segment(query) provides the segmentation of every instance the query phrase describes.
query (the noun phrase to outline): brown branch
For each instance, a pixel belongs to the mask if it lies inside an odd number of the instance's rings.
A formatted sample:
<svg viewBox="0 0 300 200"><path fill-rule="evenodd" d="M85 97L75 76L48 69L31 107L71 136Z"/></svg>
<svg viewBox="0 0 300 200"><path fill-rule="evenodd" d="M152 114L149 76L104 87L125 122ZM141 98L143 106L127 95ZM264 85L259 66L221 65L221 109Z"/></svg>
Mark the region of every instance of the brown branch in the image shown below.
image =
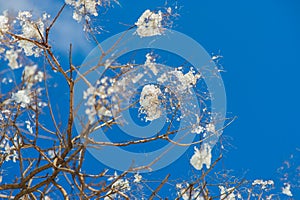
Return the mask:
<svg viewBox="0 0 300 200"><path fill-rule="evenodd" d="M170 176L170 174L168 174L162 181L159 186L155 189L155 192L154 190L149 198L149 200L152 200L157 194L160 189L161 191L161 189L163 186L168 180Z"/></svg>

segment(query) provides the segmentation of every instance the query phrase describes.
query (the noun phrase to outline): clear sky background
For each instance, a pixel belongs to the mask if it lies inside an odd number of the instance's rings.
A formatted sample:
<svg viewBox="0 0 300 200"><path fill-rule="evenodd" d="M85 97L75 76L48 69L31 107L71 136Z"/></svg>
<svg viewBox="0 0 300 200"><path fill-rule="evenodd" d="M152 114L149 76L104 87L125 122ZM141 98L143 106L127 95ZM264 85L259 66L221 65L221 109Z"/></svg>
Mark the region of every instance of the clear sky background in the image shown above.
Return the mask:
<svg viewBox="0 0 300 200"><path fill-rule="evenodd" d="M299 59L300 51L300 2L295 0L266 0L262 1L258 0L247 1L233 0L227 1L215 0L213 1L177 1L180 16L175 22L174 29L184 33L198 41L211 54L220 54L224 58L220 61L224 68L223 79L226 89L229 116L237 116L238 118L232 125L227 128L223 134L232 138L229 142L233 147L228 147L229 151L223 160L227 169L238 171L248 171L248 177L255 178L271 179L277 176L276 170L283 165L284 161L289 159L291 154L300 154L295 148L300 148L300 131L298 127L300 120L300 81L299 77L300 69ZM123 14L119 20L128 23L146 9L162 5L158 3L154 5L145 1L129 1L122 3L123 8L117 8L111 11L115 13L129 11L125 19ZM300 165L299 155L294 164ZM171 6L172 1L168 1Z"/></svg>
<svg viewBox="0 0 300 200"><path fill-rule="evenodd" d="M271 179L277 176L276 170L283 165L284 161L289 159L291 154L300 154L300 131L298 126L300 122L300 66L299 62L300 54L300 2L296 0L254 0L248 1L232 0L226 1L222 0L200 1L168 1L167 6L178 7L177 11L180 16L175 20L173 28L193 38L201 44L209 53L224 56L220 61L226 72L222 74L227 94L227 107L229 116L238 116L237 120L226 129L223 134L231 138L228 142L230 146L224 146L229 150L223 161L226 168L238 171L248 171L248 177L255 178ZM105 17L100 17L99 24L103 25L104 33L98 36L99 41L103 40L114 34L124 30L134 23L145 9L159 9L164 7L164 1L152 1L120 0L121 7L116 5L106 13ZM71 11L69 7L62 16L68 26L59 26L59 20L55 30L53 43L58 45L57 51L62 57L66 55L70 41L74 43L75 64L80 64L94 45L90 42L86 42L84 34L80 33L81 26L71 19ZM0 0L0 11L7 8L24 8L43 11L58 11L62 1L54 3L31 1L36 3L26 3L19 1L6 1ZM189 166L177 164L175 166L184 166L179 170L184 170ZM296 159L295 164L300 166L300 161Z"/></svg>
<svg viewBox="0 0 300 200"><path fill-rule="evenodd" d="M289 159L291 154L297 154L296 148L300 148L300 132L297 126L300 122L300 94L300 83L299 79L300 67L298 60L300 52L300 3L294 0L284 1L264 0L244 1L234 0L228 1L217 0L213 1L179 1L175 3L169 0L168 5L178 6L178 11L180 15L174 24L174 29L186 34L199 42L210 54L219 54L223 56L220 62L226 72L222 74L226 89L229 116L238 116L237 120L225 130L224 135L231 137L229 151L225 156L224 162L226 167L238 171L248 171L248 177L269 179L279 175L275 171L283 165L284 161ZM163 1L150 2L129 0L125 2L120 1L122 7L116 7L108 12L110 19L107 23L114 26L104 26L111 32L102 35L103 38L123 30L122 26L117 23L132 24L137 17L147 8L154 9L163 5Z"/></svg>

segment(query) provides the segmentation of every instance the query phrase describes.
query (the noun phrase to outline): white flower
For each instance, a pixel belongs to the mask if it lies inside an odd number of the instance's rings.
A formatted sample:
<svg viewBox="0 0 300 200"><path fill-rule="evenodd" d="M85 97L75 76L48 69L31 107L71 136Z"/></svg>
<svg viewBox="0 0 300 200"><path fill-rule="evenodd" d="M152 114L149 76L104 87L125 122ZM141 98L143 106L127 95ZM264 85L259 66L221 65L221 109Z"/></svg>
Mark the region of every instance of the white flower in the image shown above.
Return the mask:
<svg viewBox="0 0 300 200"><path fill-rule="evenodd" d="M282 193L288 196L293 196L293 195L290 189L291 189L291 185L288 183L284 183L284 187L282 189Z"/></svg>
<svg viewBox="0 0 300 200"><path fill-rule="evenodd" d="M159 10L158 13L151 12L148 8L140 17L136 23L135 24L137 27L137 34L141 37L147 37L151 36L160 35L162 34L164 30L162 27L162 23L161 23L163 19L161 10L160 12Z"/></svg>
<svg viewBox="0 0 300 200"><path fill-rule="evenodd" d="M101 107L97 110L97 114L99 117L104 116L108 117L112 117L112 112L106 108L102 106L103 107Z"/></svg>
<svg viewBox="0 0 300 200"><path fill-rule="evenodd" d="M27 11L20 11L17 18L20 22L20 26L22 27L22 32L21 36L25 38L37 40L41 40L41 38L43 35L45 31L45 26L43 21L41 18L36 21L31 21L32 16L31 12ZM22 40L18 41L18 46L23 49L23 50L26 55L26 56L30 56L35 55L33 56L38 57L42 51L42 49L41 49L31 42L25 40ZM43 14L43 19L45 15L47 15L48 14Z"/></svg>
<svg viewBox="0 0 300 200"><path fill-rule="evenodd" d="M209 169L211 164L212 155L211 154L211 150L212 150L210 146L206 143L201 146L200 151L195 145L194 150L195 150L194 154L190 160L191 165L195 168L195 169L200 170L202 169L204 164L205 164L207 169Z"/></svg>
<svg viewBox="0 0 300 200"><path fill-rule="evenodd" d="M158 71L155 65L156 65L155 62L155 58L149 53L147 54L146 55L146 60L144 65L150 68L150 69L153 73L155 75L159 74L158 73Z"/></svg>
<svg viewBox="0 0 300 200"><path fill-rule="evenodd" d="M32 17L32 16L31 12L27 11L19 11L18 14L17 20L18 19L21 21L26 21L27 19Z"/></svg>
<svg viewBox="0 0 300 200"><path fill-rule="evenodd" d="M31 125L30 121L27 120L25 121L27 130L32 134L33 134L33 127Z"/></svg>
<svg viewBox="0 0 300 200"><path fill-rule="evenodd" d="M50 200L52 199L48 196L46 196L42 199L45 200Z"/></svg>
<svg viewBox="0 0 300 200"><path fill-rule="evenodd" d="M273 180L269 180L265 181L263 180L258 179L254 180L252 184L253 186L257 185L261 185L262 190L263 189L266 189L268 185L274 185L274 181Z"/></svg>
<svg viewBox="0 0 300 200"><path fill-rule="evenodd" d="M131 79L132 83L136 83L145 75L141 73L140 73L138 74L134 77Z"/></svg>
<svg viewBox="0 0 300 200"><path fill-rule="evenodd" d="M55 158L56 154L55 156L55 151L53 150L48 150L47 155L48 153L49 158L51 159Z"/></svg>
<svg viewBox="0 0 300 200"><path fill-rule="evenodd" d="M73 13L73 19L79 22L81 21L82 17L82 15L75 11Z"/></svg>
<svg viewBox="0 0 300 200"><path fill-rule="evenodd" d="M95 88L91 86L92 87L90 87L85 91L83 93L83 99L87 99L87 97L94 94L95 92Z"/></svg>
<svg viewBox="0 0 300 200"><path fill-rule="evenodd" d="M205 130L204 127L203 127L200 125L198 126L192 130L192 133L200 134L201 133Z"/></svg>
<svg viewBox="0 0 300 200"><path fill-rule="evenodd" d="M106 195L108 196L105 196L104 200L112 200L117 198L117 194L112 192L113 191L109 191L109 193L108 191Z"/></svg>
<svg viewBox="0 0 300 200"><path fill-rule="evenodd" d="M12 49L8 50L7 50L5 54L5 59L9 61L8 66L12 69L17 69L21 67L21 65L19 65L17 61L18 57L18 51L16 51Z"/></svg>
<svg viewBox="0 0 300 200"><path fill-rule="evenodd" d="M225 187L221 186L219 186L220 191L221 189L220 194L221 192L220 200L235 200L234 187L226 189Z"/></svg>
<svg viewBox="0 0 300 200"><path fill-rule="evenodd" d="M206 131L209 132L213 132L213 134L216 130L215 129L215 125L212 123L210 123L206 125Z"/></svg>
<svg viewBox="0 0 300 200"><path fill-rule="evenodd" d="M111 181L117 178L118 176L117 172L115 171L113 176L110 177L106 180Z"/></svg>
<svg viewBox="0 0 300 200"><path fill-rule="evenodd" d="M6 156L5 159L6 162L11 160L12 159L13 163L14 161L15 163L18 158L18 156L17 151L16 151L14 146L10 146L9 144L9 140L5 138L0 145L0 149L1 148L5 150L0 150L0 154L4 154Z"/></svg>
<svg viewBox="0 0 300 200"><path fill-rule="evenodd" d="M65 0L65 3L74 7L73 18L75 20L78 22L80 22L83 16L87 14L91 14L95 16L98 16L97 8L96 10L97 5L102 5L103 3L103 1L89 0L81 1L83 0Z"/></svg>
<svg viewBox="0 0 300 200"><path fill-rule="evenodd" d="M142 180L142 176L138 173L134 175L134 181L132 182L138 183Z"/></svg>
<svg viewBox="0 0 300 200"><path fill-rule="evenodd" d="M1 14L0 17L0 38L2 34L9 30L8 20L9 20L7 16L7 11L4 11L2 16Z"/></svg>
<svg viewBox="0 0 300 200"><path fill-rule="evenodd" d="M23 40L19 41L18 42L18 46L23 49L24 52L26 56L30 56L34 55L35 57L39 57L40 53L41 55L42 49L38 48L36 45L31 42Z"/></svg>
<svg viewBox="0 0 300 200"><path fill-rule="evenodd" d="M85 110L85 114L89 115L88 116L89 123L91 124L95 121L95 117L97 113L95 109L96 108L90 107L92 108L88 108Z"/></svg>
<svg viewBox="0 0 300 200"><path fill-rule="evenodd" d="M119 179L117 180L112 184L112 188L119 190L120 190L124 191L129 190L131 189L129 183L130 182L126 179Z"/></svg>
<svg viewBox="0 0 300 200"><path fill-rule="evenodd" d="M177 70L173 70L175 71L170 72L170 74L175 76L177 78L178 82L176 84L179 91L184 91L188 90L188 92L190 88L197 83L197 80L201 77L200 74L194 74L194 71L191 69L188 73L184 74L182 73L184 72Z"/></svg>
<svg viewBox="0 0 300 200"><path fill-rule="evenodd" d="M201 195L201 191L199 191L199 190L192 187L188 189L186 188L181 188L180 191L179 195L181 195L182 199L185 200L204 200L203 196ZM189 187L188 184L187 187Z"/></svg>
<svg viewBox="0 0 300 200"><path fill-rule="evenodd" d="M34 66L25 66L24 70L23 71L22 79L27 85L27 89L30 89L33 85L34 83L38 82L42 82L43 78L44 78L44 74L40 71L36 72L37 70L37 65L32 65Z"/></svg>
<svg viewBox="0 0 300 200"><path fill-rule="evenodd" d="M11 99L17 103L20 103L21 105L21 107L25 108L30 102L31 100L29 96L29 94L28 90L20 90L17 92L12 94L12 98Z"/></svg>
<svg viewBox="0 0 300 200"><path fill-rule="evenodd" d="M36 80L34 81L42 82L42 81L44 78L44 73L40 71L38 71L34 78Z"/></svg>
<svg viewBox="0 0 300 200"><path fill-rule="evenodd" d="M139 110L141 114L142 113L145 113L146 115L146 121L152 121L159 118L160 117L162 112L161 111L160 105L161 103L159 99L160 94L161 96L161 90L156 86L151 84L149 85L145 85L142 90L139 102L141 106Z"/></svg>
<svg viewBox="0 0 300 200"><path fill-rule="evenodd" d="M130 182L126 179L123 179L119 177L116 171L115 171L113 176L110 177L106 180L111 181L115 181L112 185L111 187L115 189L121 190L126 191L124 190L129 190L131 189L129 183Z"/></svg>
<svg viewBox="0 0 300 200"><path fill-rule="evenodd" d="M37 68L37 65L32 65L34 66L25 66L24 70L23 71L22 80L27 81L31 79L35 73Z"/></svg>

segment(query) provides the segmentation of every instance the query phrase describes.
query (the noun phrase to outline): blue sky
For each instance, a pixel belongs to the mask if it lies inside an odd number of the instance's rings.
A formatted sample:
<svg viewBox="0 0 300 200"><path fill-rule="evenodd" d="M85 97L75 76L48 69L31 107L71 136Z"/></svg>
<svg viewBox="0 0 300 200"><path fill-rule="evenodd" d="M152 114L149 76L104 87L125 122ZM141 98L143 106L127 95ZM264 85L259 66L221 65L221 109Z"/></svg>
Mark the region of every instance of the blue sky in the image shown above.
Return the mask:
<svg viewBox="0 0 300 200"><path fill-rule="evenodd" d="M193 38L203 46L209 53L224 56L219 62L226 72L221 74L226 88L228 116L238 116L235 122L224 131L224 135L231 138L227 146L228 152L223 160L225 167L237 171L248 171L248 176L252 179L258 178L271 179L277 176L276 171L291 154L300 153L296 148L300 148L300 131L297 126L300 122L300 88L300 65L298 60L300 53L300 2L295 0L257 0L247 1L233 0L227 1L216 0L212 1L168 1L168 6L178 6L178 17L175 21L173 28ZM99 20L105 31L97 37L100 41L127 28L125 24L132 25L145 9L155 9L159 7L164 7L164 1L148 1L120 0L121 8L117 5L106 13L106 18ZM69 7L63 15L68 25L55 29L56 38L53 42L58 44L58 51L61 56L67 55L68 43L74 41L75 64L80 64L94 45L90 42L86 42L84 34L80 33L81 26L70 18L71 11ZM48 10L48 5L40 3L22 4L19 0L17 6L31 9ZM7 7L13 8L16 6L1 0L0 9ZM60 3L53 3L51 10L58 10ZM185 164L178 170L184 170L189 167ZM300 164L300 160L296 160L296 164ZM68 38L64 40L66 34Z"/></svg>
<svg viewBox="0 0 300 200"><path fill-rule="evenodd" d="M233 0L229 1L217 0L213 1L177 1L180 15L176 21L173 28L184 33L198 41L210 53L224 56L220 61L226 72L222 74L223 80L226 88L228 116L238 116L236 121L224 131L224 135L232 138L229 142L232 146L227 147L229 151L225 156L224 162L226 167L238 171L247 171L250 178L263 178L267 179L277 177L276 170L283 165L284 161L289 159L290 155L300 153L295 149L300 147L300 132L298 128L300 108L299 81L300 66L298 61L300 50L300 12L300 2L294 0L282 1L260 0L246 1ZM112 16L116 16L113 20L129 23L147 8L155 8L162 5L143 2L130 1L122 2L122 8L116 8L110 11ZM110 31L115 34L122 29L122 25ZM169 5L176 4L169 0ZM299 166L300 161L297 160Z"/></svg>

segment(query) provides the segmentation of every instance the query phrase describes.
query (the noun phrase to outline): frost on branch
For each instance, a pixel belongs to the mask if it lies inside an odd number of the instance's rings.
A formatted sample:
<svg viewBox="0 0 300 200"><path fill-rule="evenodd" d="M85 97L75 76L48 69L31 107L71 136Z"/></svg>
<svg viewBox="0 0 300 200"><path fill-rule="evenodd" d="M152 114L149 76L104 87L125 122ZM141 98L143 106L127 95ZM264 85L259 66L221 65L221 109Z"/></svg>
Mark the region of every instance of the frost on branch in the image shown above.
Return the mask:
<svg viewBox="0 0 300 200"><path fill-rule="evenodd" d="M205 143L201 146L200 150L196 147L194 147L194 151L195 150L194 154L190 160L191 165L195 168L195 169L200 170L202 169L204 164L205 164L207 169L209 169L210 168L212 156L211 151L212 150L210 146L206 143Z"/></svg>
<svg viewBox="0 0 300 200"><path fill-rule="evenodd" d="M160 89L157 86L153 85L145 85L142 90L139 102L140 102L141 107L140 108L140 113L145 113L146 115L146 121L152 121L159 118L161 115L161 103L159 97L162 93Z"/></svg>

